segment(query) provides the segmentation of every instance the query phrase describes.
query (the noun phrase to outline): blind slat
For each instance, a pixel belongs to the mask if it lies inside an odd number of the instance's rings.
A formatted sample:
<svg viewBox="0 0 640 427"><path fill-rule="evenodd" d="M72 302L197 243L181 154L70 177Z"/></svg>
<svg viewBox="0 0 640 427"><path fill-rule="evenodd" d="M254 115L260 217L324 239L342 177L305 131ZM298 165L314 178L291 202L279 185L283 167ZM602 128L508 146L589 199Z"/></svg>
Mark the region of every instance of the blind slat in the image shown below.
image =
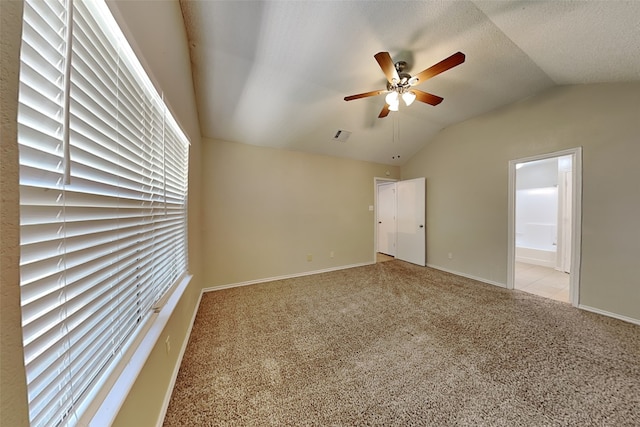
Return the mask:
<svg viewBox="0 0 640 427"><path fill-rule="evenodd" d="M20 154L21 252L21 292L24 348L31 421L33 426L65 424L73 425L80 417L88 396L94 396L124 351L151 313L153 304L187 270L186 203L188 156L188 141L169 112L102 1L25 0L21 61L18 127ZM70 16L73 20L72 33L67 28ZM64 180L68 169L70 181Z"/></svg>

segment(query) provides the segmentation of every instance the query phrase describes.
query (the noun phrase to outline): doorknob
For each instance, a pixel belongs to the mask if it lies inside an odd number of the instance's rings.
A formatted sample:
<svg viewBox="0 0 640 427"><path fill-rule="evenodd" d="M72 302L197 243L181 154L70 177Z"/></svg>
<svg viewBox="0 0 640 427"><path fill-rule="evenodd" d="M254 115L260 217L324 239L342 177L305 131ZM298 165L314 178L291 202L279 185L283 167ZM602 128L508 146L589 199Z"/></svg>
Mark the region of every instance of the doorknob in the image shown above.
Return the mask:
<svg viewBox="0 0 640 427"><path fill-rule="evenodd" d="M418 226L421 228L425 227L421 224L421 225Z"/></svg>
<svg viewBox="0 0 640 427"><path fill-rule="evenodd" d="M377 222L380 224L382 224L382 221Z"/></svg>

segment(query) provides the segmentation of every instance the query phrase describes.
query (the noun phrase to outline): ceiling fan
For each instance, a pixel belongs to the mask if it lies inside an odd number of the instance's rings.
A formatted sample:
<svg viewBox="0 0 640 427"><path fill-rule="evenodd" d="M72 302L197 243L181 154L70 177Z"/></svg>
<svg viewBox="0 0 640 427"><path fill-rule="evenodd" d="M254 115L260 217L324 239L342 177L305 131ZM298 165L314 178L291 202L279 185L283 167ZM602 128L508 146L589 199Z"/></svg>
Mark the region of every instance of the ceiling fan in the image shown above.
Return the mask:
<svg viewBox="0 0 640 427"><path fill-rule="evenodd" d="M388 80L386 90L379 90L348 96L343 99L347 101L374 96L381 94L386 93L385 104L378 117L381 118L386 117L390 111L398 111L400 96L408 107L415 99L416 100L435 106L442 102L443 98L414 88L413 87L427 80L464 62L466 56L460 52L456 53L414 76L412 76L404 71L407 66L406 61L400 61L394 64L389 52L379 52L374 56L380 67Z"/></svg>

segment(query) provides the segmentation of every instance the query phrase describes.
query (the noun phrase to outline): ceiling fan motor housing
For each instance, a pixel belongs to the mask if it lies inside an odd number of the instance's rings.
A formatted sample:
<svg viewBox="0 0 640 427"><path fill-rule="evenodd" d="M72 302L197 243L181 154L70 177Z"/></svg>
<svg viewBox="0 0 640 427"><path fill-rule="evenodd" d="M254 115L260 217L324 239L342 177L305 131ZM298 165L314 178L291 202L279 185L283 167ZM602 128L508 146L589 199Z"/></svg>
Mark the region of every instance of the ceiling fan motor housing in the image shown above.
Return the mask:
<svg viewBox="0 0 640 427"><path fill-rule="evenodd" d="M396 69L398 73L402 73L407 67L407 62L405 61L399 61L394 64Z"/></svg>

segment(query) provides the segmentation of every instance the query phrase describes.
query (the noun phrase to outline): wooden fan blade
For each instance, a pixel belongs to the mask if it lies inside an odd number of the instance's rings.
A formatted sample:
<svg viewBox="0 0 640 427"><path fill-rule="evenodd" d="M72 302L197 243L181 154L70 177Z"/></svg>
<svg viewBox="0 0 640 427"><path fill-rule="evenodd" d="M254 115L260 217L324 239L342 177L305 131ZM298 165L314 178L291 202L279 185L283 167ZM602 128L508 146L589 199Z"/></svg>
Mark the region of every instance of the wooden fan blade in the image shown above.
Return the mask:
<svg viewBox="0 0 640 427"><path fill-rule="evenodd" d="M382 118L386 117L389 113L389 105L385 103L378 117L378 118Z"/></svg>
<svg viewBox="0 0 640 427"><path fill-rule="evenodd" d="M458 52L443 60L429 68L412 77L418 81L414 85L420 84L426 80L433 77L458 65L465 61L465 56L462 52Z"/></svg>
<svg viewBox="0 0 640 427"><path fill-rule="evenodd" d="M410 90L416 95L416 100L429 104L434 106L437 105L443 101L443 98L429 93L414 89Z"/></svg>
<svg viewBox="0 0 640 427"><path fill-rule="evenodd" d="M362 98L374 96L388 92L385 90L376 90L378 91L373 91L354 95L348 96L344 98L345 101L349 101Z"/></svg>
<svg viewBox="0 0 640 427"><path fill-rule="evenodd" d="M400 80L397 71L389 53L387 52L379 52L374 56L380 67L385 75L387 79L390 83L394 84L393 80L395 80L396 85Z"/></svg>

